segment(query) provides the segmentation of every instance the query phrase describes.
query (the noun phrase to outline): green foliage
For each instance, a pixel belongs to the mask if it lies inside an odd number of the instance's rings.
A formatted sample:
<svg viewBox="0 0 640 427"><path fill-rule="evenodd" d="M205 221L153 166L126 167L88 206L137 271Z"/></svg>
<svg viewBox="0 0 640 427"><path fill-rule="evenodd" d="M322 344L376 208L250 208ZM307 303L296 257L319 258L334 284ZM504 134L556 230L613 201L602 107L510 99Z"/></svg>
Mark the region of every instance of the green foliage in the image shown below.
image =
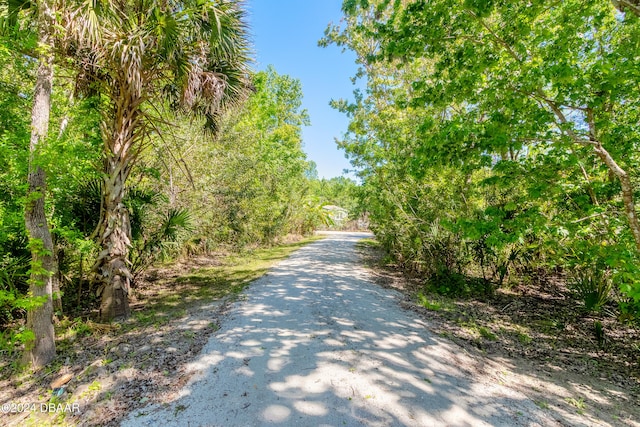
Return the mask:
<svg viewBox="0 0 640 427"><path fill-rule="evenodd" d="M33 344L35 340L35 336L32 330L21 327L14 335L13 341L17 343L18 342L24 344L25 348L30 348Z"/></svg>
<svg viewBox="0 0 640 427"><path fill-rule="evenodd" d="M189 3L178 19L161 4L144 4L153 9L146 21L159 31L145 35L159 41L140 53L157 63L161 79L151 79L149 89L143 91L143 114L145 126L135 135L145 137L151 149L138 144L128 165L138 161L130 172L134 184L125 200L131 219L131 263L136 277L154 261L228 245L235 248L272 243L289 233L308 234L327 219L319 201L309 190L310 183L305 173L311 168L302 149L302 127L310 122L302 103L301 82L270 69L252 76L255 92L247 98L247 50L242 7L231 1L214 10L220 22L212 27L202 20L186 21L204 10ZM34 155L33 162L47 172L46 215L52 231L59 268L58 278L62 288L64 311L88 310L96 301L88 282L89 270L99 252L93 240L105 206L101 203L105 136L112 117L110 84L103 86L100 79L112 71L119 74L122 67L109 68L128 55L98 55L87 60L104 60L100 77L75 58L56 62L50 130L44 149ZM41 303L27 295L27 274L43 269L39 259L29 259L29 248L36 248L37 241L28 242L24 228L23 210L25 203L30 114L36 63L24 53L35 51L35 33L26 13L23 20L0 20L0 261L0 323L4 326L23 319L25 309ZM99 34L99 26L85 26L83 13L97 12L104 27L137 14L109 15L110 8L90 4L78 12L77 22L63 22L56 31L67 31L65 43L78 43L77 36L89 36L96 50L124 47L109 34ZM202 54L201 44L188 44L206 33L214 33L206 60L215 59L206 70L225 77L223 94L204 91L198 94L185 64L204 64L204 59L175 64L180 55ZM194 110L199 118L191 121L167 112ZM182 35L187 43L180 52L175 43ZM207 126L216 131L205 135L200 130ZM207 108L211 101L222 109ZM118 26L123 33L132 27ZM177 90L185 82L186 92ZM78 75L77 64L84 66ZM168 86L165 78L175 80Z"/></svg>
<svg viewBox="0 0 640 427"><path fill-rule="evenodd" d="M86 321L79 317L71 319L67 317L63 317L56 325L56 329L61 332L63 332L65 338L70 338L74 340L79 337L93 335L93 330L90 323Z"/></svg>
<svg viewBox="0 0 640 427"><path fill-rule="evenodd" d="M530 335L525 332L519 331L517 331L517 334L518 340L521 344L525 344L525 345L529 344L533 341Z"/></svg>
<svg viewBox="0 0 640 427"><path fill-rule="evenodd" d="M594 334L596 338L599 347L601 348L605 345L606 341L606 335L602 322L598 321L594 321Z"/></svg>
<svg viewBox="0 0 640 427"><path fill-rule="evenodd" d="M130 260L134 279L139 277L154 261L213 249L220 245L229 245L235 248L273 243L288 233L307 234L328 221L320 200L310 188L315 184L305 175L311 167L302 150L301 127L308 123L308 115L301 107L302 92L299 82L270 69L255 76L255 94L241 107L229 112L222 122L218 136L196 132L192 122L180 121L171 126L159 124L159 133L131 173L136 184L129 189L124 201L129 211L131 230ZM102 141L99 126L103 101L95 97L75 98L68 95L73 89L64 80L54 88L51 133L47 149L39 155L38 162L48 172L47 209L59 264L58 278L62 286L64 312L81 313L95 306L96 299L88 282L89 269L99 251L92 237L100 218L102 186L100 172ZM24 81L29 64L3 51L0 91L5 91L0 118L6 126L0 131L0 159L7 167L0 168L0 267L0 321L3 326L22 319L26 309L42 302L28 297L28 271L40 268L37 259L31 266L25 233L23 214L28 137L28 102L15 95L31 91Z"/></svg>
<svg viewBox="0 0 640 427"><path fill-rule="evenodd" d="M331 226L332 220L327 210L323 209L323 205L318 197L311 195L306 195L304 199L296 202L290 206L290 213L289 217L290 227L290 232L300 235L308 235L317 229L323 227L327 228ZM310 186L314 185L312 180ZM313 190L309 190L311 193Z"/></svg>
<svg viewBox="0 0 640 427"><path fill-rule="evenodd" d="M438 311L442 310L442 304L438 301L431 300L431 299L426 296L423 292L419 292L417 296L417 298L419 305L432 311Z"/></svg>
<svg viewBox="0 0 640 427"><path fill-rule="evenodd" d="M20 347L31 345L35 339L33 331L26 329L23 325L14 329L9 329L0 331L0 352L6 353L11 357L15 352L20 351Z"/></svg>
<svg viewBox="0 0 640 427"><path fill-rule="evenodd" d="M241 108L229 112L221 121L218 136L194 134L192 125L184 123L176 130L168 130L173 138L166 137L161 141L155 141L153 150L144 157L145 165L159 171L165 180L150 180L150 185L168 197L170 206L188 209L192 216L194 233L184 247L188 252L206 251L222 245L238 248L258 244L269 245L289 233L305 234L311 232L323 220L319 203L309 191L306 173L309 167L302 145L302 128L309 120L307 112L302 107L302 91L300 82L271 68L256 74L253 83L255 91Z"/></svg>
<svg viewBox="0 0 640 427"><path fill-rule="evenodd" d="M22 293L28 288L27 281L27 273L29 266L29 259L25 257L15 258L8 254L4 254L0 262L0 324L6 324L12 322L19 313L19 309L17 301Z"/></svg>
<svg viewBox="0 0 640 427"><path fill-rule="evenodd" d="M324 178L312 180L310 184L310 190L320 201L321 205L335 205L346 209L349 213L349 218L358 218L364 211L361 201L360 194L360 187L354 180L344 177L337 177L329 179Z"/></svg>
<svg viewBox="0 0 640 427"><path fill-rule="evenodd" d="M0 257L7 256L21 258L29 254L26 250L27 238L24 230L23 205L26 192L26 181L27 167L31 101L25 94L32 93L33 62L14 51L15 45L11 39L0 36Z"/></svg>
<svg viewBox="0 0 640 427"><path fill-rule="evenodd" d="M571 290L573 290L577 298L584 302L584 308L588 311L600 311L605 304L610 300L610 296L613 288L613 283L610 272L598 266L590 268L583 269L573 272L571 277L568 283Z"/></svg>
<svg viewBox="0 0 640 427"><path fill-rule="evenodd" d="M179 209L171 208L163 215L157 215L149 214L143 215L140 213L138 219L141 223L137 226L137 230L135 239L132 243L130 254L131 267L130 268L134 281L134 285L137 278L155 261L169 250L173 244L174 248L173 254L178 253L175 249L181 238L193 229L192 225L193 221L189 212L185 209ZM144 209L147 213L152 207L145 204Z"/></svg>
<svg viewBox="0 0 640 427"><path fill-rule="evenodd" d="M478 331L482 337L490 341L496 341L498 338L491 330L485 327L479 327Z"/></svg>
<svg viewBox="0 0 640 427"><path fill-rule="evenodd" d="M627 298L619 302L619 308L620 312L618 318L621 322L628 323L640 323L640 303L631 299Z"/></svg>
<svg viewBox="0 0 640 427"><path fill-rule="evenodd" d="M342 25L328 27L321 45L333 43L354 51L361 67L354 79L363 79L365 88L354 91L354 100L333 100L332 105L350 118L349 131L338 145L345 150L362 181L361 201L370 214L371 228L384 247L404 269L422 275L433 290L450 295L484 294L534 272L583 271L596 264L607 271L607 280L582 280L592 296L587 305L599 308L608 286L616 285L629 300L640 301L639 241L634 232L633 198L639 195L636 186L640 162L637 124L640 119L640 98L636 85L640 72L636 59L640 44L640 21L632 14L620 15L609 2L581 1L517 3L445 0L405 2L374 1L345 3Z"/></svg>
<svg viewBox="0 0 640 427"><path fill-rule="evenodd" d="M30 115L36 62L24 52L33 52L33 34L21 29L6 38L0 38L0 218L0 257L3 261L0 271L4 294L0 324L5 325L22 319L27 308L36 306L43 301L32 301L27 293L29 272L44 272L40 260L30 260L30 247L37 250L40 245L37 241L28 241L24 227L24 206L29 201L25 198L26 192L27 162L29 153ZM84 238L94 231L82 226L82 219L75 215L80 190L86 181L97 175L95 164L100 161L99 115L91 99L75 99L69 96L74 90L70 77L60 67L55 68L56 84L53 88L50 134L43 149L34 154L32 161L47 172L46 212L52 229L58 259L61 264L60 279L74 277L78 248L83 246ZM97 218L96 209L85 217ZM26 18L20 25L28 25ZM63 284L69 284L68 280L63 280ZM36 192L35 197L42 196Z"/></svg>

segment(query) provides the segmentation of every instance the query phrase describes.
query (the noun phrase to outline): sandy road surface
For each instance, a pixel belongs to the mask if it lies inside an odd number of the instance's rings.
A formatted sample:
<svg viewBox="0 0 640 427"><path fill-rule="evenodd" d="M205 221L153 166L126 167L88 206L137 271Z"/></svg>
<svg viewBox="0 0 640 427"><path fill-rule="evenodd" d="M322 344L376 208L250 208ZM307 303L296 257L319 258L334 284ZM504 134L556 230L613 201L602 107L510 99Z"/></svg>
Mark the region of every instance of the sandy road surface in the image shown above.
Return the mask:
<svg viewBox="0 0 640 427"><path fill-rule="evenodd" d="M470 360L459 347L431 334L417 316L398 307L400 294L369 282L366 271L358 265L354 242L365 235L341 233L331 235L302 249L250 286L224 319L220 330L215 333L191 367L196 373L193 379L169 405L149 406L134 412L123 422L124 426L429 426L470 426L493 425L516 426L554 425L554 421L544 415L535 404L519 393L497 384L493 378L481 375L470 368Z"/></svg>

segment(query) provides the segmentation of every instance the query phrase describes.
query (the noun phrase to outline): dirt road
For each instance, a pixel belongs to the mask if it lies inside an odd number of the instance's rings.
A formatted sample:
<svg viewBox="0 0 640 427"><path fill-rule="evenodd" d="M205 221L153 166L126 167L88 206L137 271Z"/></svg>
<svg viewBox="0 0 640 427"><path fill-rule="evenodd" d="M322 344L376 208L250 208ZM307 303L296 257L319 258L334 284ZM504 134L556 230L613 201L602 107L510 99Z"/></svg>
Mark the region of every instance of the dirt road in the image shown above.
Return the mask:
<svg viewBox="0 0 640 427"><path fill-rule="evenodd" d="M124 426L410 426L473 426L490 425L517 426L556 425L535 404L519 393L499 385L495 379L472 368L471 358L455 345L430 333L418 316L399 307L400 294L369 282L366 270L358 265L355 242L366 235L339 233L301 249L247 289L225 318L219 331L215 333L191 367L197 374L170 405L146 407L134 412L123 422Z"/></svg>

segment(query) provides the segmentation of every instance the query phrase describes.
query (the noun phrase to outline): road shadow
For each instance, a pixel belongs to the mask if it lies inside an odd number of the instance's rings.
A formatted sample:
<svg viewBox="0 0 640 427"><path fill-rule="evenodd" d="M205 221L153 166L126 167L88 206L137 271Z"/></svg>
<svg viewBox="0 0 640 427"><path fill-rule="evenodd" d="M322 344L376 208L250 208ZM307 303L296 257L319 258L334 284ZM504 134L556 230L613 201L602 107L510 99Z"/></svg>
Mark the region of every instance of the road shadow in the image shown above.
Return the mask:
<svg viewBox="0 0 640 427"><path fill-rule="evenodd" d="M247 289L245 300L236 304L218 332L188 368L196 376L175 398L164 406L149 406L133 413L122 425L231 426L460 426L499 425L512 426L554 425L531 401L487 378L476 379L477 374L461 348L428 332L423 321L414 313L401 310L398 305L400 294L377 286L370 282L366 272L358 266L354 248L356 240L367 236L360 233L339 233L301 249Z"/></svg>

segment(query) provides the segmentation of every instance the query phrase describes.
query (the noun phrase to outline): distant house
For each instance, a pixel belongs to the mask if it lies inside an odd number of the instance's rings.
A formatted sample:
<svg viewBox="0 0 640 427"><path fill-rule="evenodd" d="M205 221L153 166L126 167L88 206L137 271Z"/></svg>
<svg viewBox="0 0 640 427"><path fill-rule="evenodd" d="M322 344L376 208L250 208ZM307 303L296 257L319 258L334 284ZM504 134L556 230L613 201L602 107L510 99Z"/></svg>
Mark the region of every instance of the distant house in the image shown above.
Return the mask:
<svg viewBox="0 0 640 427"><path fill-rule="evenodd" d="M326 212L327 210L328 215L334 223L334 227L341 227L345 223L348 218L348 211L341 207L333 205L326 205L322 207Z"/></svg>

